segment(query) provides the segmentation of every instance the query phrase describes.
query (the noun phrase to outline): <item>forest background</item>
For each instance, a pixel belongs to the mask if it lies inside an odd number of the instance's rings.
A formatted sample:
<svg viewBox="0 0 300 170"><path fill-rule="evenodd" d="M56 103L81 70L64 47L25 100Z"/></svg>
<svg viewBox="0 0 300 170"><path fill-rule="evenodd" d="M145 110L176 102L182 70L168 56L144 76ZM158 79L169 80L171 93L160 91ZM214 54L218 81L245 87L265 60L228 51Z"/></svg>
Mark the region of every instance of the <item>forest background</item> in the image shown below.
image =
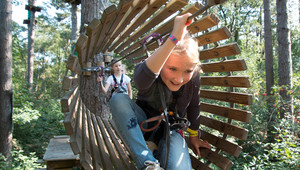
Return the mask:
<svg viewBox="0 0 300 170"><path fill-rule="evenodd" d="M284 100L280 94L283 90L279 83L279 71L280 59L278 49L277 13L275 0L270 0L271 33L273 64L273 83L271 92L267 93L266 64L265 49L264 14L263 1L251 0L228 0L231 2L210 10L219 16L222 24L228 27L233 35L229 42L237 41L241 50L240 58L244 58L248 67L247 71L241 73L249 76L251 83L251 88L247 89L248 93L253 94L253 105L248 108L244 106L239 106L252 112L251 122L242 126L249 130L247 141L237 141L244 147L241 155L237 158L231 157L234 164L233 169L300 169L299 115L300 109L300 51L299 0L288 0L291 53L293 75L291 79L292 87L284 92L293 100ZM13 89L13 136L12 165L14 169L32 169L46 166L38 162L42 159L49 141L54 136L66 134L62 122L64 117L60 105L60 98L66 93L60 89L66 66L66 61L72 49L72 38L71 5L58 0L48 0L39 5L42 9L40 13L36 13L37 23L35 27L33 83L32 90L28 89L27 73L28 69L27 48L28 43L27 34L27 25L14 21L12 29ZM17 6L24 8L27 3L23 1L13 1L13 14ZM8 169L6 162L0 160L0 169ZM118 2L106 1L105 7ZM23 19L27 19L27 13L24 9ZM80 15L80 4L76 11ZM132 75L132 69L128 69L128 74ZM129 64L127 68L133 68Z"/></svg>

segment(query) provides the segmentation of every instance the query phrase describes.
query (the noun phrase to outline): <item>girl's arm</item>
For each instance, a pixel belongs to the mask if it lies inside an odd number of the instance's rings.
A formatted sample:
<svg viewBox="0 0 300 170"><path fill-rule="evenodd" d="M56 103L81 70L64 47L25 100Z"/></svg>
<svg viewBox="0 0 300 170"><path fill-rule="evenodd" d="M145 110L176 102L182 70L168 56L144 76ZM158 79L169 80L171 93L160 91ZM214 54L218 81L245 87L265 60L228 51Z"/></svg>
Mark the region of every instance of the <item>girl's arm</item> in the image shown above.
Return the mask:
<svg viewBox="0 0 300 170"><path fill-rule="evenodd" d="M104 84L106 85L104 87L102 82L103 78L102 77L98 77L97 80L100 84L101 89L104 94L106 94L109 88L110 84L108 83Z"/></svg>
<svg viewBox="0 0 300 170"><path fill-rule="evenodd" d="M156 74L160 73L161 70L163 66L167 60L175 46L175 43L173 42L168 38L165 43L150 56L150 57L146 59L146 64L151 71ZM179 16L177 16L174 21L174 26L171 34L174 36L180 41L185 33L187 25L186 26L187 20L187 18L192 15L189 13Z"/></svg>
<svg viewBox="0 0 300 170"><path fill-rule="evenodd" d="M132 92L131 83L129 82L128 84L127 82L128 94L131 100L132 98Z"/></svg>

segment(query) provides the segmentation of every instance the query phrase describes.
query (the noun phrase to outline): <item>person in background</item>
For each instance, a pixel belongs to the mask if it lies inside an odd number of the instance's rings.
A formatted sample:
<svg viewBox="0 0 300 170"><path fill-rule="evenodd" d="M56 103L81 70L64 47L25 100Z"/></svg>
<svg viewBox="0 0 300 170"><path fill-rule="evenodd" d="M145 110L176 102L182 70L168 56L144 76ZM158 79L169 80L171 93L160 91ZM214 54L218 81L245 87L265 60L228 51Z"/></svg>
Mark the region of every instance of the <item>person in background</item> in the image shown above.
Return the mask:
<svg viewBox="0 0 300 170"><path fill-rule="evenodd" d="M130 84L131 79L124 73L123 74L124 67L121 62L122 61L115 62L118 60L114 59L110 62L114 63L111 67L112 74L106 79L104 87L102 81L103 81L103 77L101 76L98 77L97 80L100 84L101 89L104 94L108 93L109 87L113 87L112 88L110 96L111 97L118 93L123 93L128 95L130 99L132 99L132 95L131 82Z"/></svg>
<svg viewBox="0 0 300 170"><path fill-rule="evenodd" d="M202 141L198 136L198 131L200 124L200 64L197 40L190 36L185 28L192 22L187 19L192 14L188 13L175 18L172 32L167 40L149 57L135 67L134 76L134 82L138 90L137 101L133 102L127 95L121 94L114 95L109 102L112 113L112 117L124 141L130 150L139 170L161 170L163 166L168 170L191 170L192 168L187 144L180 130L175 128L171 129L169 136L169 153L166 153L166 145L164 134L158 133L160 126L151 132L150 138L146 139L142 124L146 120L160 116L165 108L162 103L165 101L167 107L182 119L186 117L190 124L188 125L189 141L191 148L195 155L201 157L200 151L200 147L210 149L210 144L206 141ZM157 152L152 152L147 146L147 141L153 137L158 147ZM164 162L166 154L168 154L168 162Z"/></svg>

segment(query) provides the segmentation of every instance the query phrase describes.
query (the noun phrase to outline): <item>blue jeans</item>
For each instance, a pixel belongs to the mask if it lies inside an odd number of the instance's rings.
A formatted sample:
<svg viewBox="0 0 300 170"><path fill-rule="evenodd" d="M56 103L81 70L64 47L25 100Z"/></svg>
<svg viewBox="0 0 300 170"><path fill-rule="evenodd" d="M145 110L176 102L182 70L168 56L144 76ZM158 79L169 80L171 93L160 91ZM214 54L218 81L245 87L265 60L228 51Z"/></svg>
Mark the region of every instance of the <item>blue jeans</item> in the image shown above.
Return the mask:
<svg viewBox="0 0 300 170"><path fill-rule="evenodd" d="M124 141L129 148L133 158L137 164L139 170L144 168L144 162L148 160L150 161L157 162L159 159L162 168L164 164L165 147L165 143L163 139L160 140L159 145L158 153L155 159L152 152L148 149L144 138L143 133L139 126L141 122L147 119L146 115L142 109L135 103L131 100L127 94L116 94L111 98L109 103L112 113L112 117ZM187 145L184 138L180 134L175 131L171 131L170 137L170 141L169 156L167 170L192 170L191 163Z"/></svg>

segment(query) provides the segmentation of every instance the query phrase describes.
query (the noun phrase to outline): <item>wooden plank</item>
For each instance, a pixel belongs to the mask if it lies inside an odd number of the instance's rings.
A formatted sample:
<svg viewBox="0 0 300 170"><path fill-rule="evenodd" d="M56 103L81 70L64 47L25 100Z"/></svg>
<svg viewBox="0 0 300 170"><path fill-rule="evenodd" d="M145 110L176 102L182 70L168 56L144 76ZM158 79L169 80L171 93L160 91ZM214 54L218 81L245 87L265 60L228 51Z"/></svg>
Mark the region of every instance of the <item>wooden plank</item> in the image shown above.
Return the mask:
<svg viewBox="0 0 300 170"><path fill-rule="evenodd" d="M245 62L244 59L238 59L234 60L228 60L219 62L207 63L202 63L201 66L202 70L204 73L215 72L227 72L238 71L242 71L247 70L247 67Z"/></svg>
<svg viewBox="0 0 300 170"><path fill-rule="evenodd" d="M89 112L88 108L86 113L87 117L87 122L90 142L89 144L91 149L91 153L93 164L93 169L104 169L101 159L99 151L99 146L97 141L96 136L94 129L95 127L93 123L92 124L91 114L94 114Z"/></svg>
<svg viewBox="0 0 300 170"><path fill-rule="evenodd" d="M171 18L167 21L163 21L166 23L164 23L160 26L156 28L154 28L154 30L150 32L146 35L139 39L140 40L134 43L124 50L120 52L120 55L124 56L124 55L128 56L132 54L131 52L136 50L136 49L140 50L137 48L142 48L141 45L144 38L149 35L153 33L157 33L162 34L167 32L168 31L172 30L174 22L174 20L176 16L175 16ZM203 5L197 2L189 6L180 13L179 15L182 15L189 12L191 13L195 13L199 8L203 7ZM152 49L150 50L157 48L158 46L156 42L154 42L155 46L148 45L148 49ZM125 46L121 46L124 47L125 49Z"/></svg>
<svg viewBox="0 0 300 170"><path fill-rule="evenodd" d="M132 33L129 40L131 40L132 41L127 41L124 45L126 46L130 44L132 42L136 40L144 34L153 28L161 22L170 16L174 13L182 8L188 4L188 0L172 0L166 4L166 6L160 10L158 12L155 16L151 18L146 22L139 27L134 33ZM116 48L118 44L114 44L111 48L111 49L115 49L115 46ZM123 47L122 47L118 50L123 49ZM115 51L118 52L117 48Z"/></svg>
<svg viewBox="0 0 300 170"><path fill-rule="evenodd" d="M43 155L43 160L48 162L49 161L57 161L72 160L76 160L79 158L78 155L74 155L72 151L68 142L69 140L69 136L65 135L61 136L55 136L55 137L50 139L49 143L44 156Z"/></svg>
<svg viewBox="0 0 300 170"><path fill-rule="evenodd" d="M247 123L249 123L251 118L251 112L245 110L241 110L233 108L226 107L222 106L205 103L202 102L200 107L201 111L207 112L210 113L224 117L231 119L237 120L240 121Z"/></svg>
<svg viewBox="0 0 300 170"><path fill-rule="evenodd" d="M81 98L79 98L79 107L77 111L76 119L75 134L74 132L71 136L70 134L70 144L72 149L74 153L75 154L79 154L81 152L82 146L82 117L83 107L82 109L83 104Z"/></svg>
<svg viewBox="0 0 300 170"><path fill-rule="evenodd" d="M101 21L102 27L103 28L99 29L99 33L97 35L97 42L93 51L93 53L94 55L100 53L102 47L100 47L104 40L107 35L107 31L108 32L110 28L113 23L115 16L116 18L117 8L113 5L104 10L104 12L100 21Z"/></svg>
<svg viewBox="0 0 300 170"><path fill-rule="evenodd" d="M91 116L91 120L94 126L94 130L95 132L98 145L99 148L98 149L101 155L101 160L103 163L103 169L114 169L111 161L116 161L109 158L111 157L110 154L111 154L108 150L108 147L104 140L109 140L104 138L107 138L106 133L104 129L100 130L101 129L96 119L96 117L93 113ZM111 153L113 154L115 153Z"/></svg>
<svg viewBox="0 0 300 170"><path fill-rule="evenodd" d="M105 126L108 131L107 131L111 137L111 139L113 143L116 148L116 149L123 161L124 165L126 165L127 169L137 169L133 163L132 158L128 157L131 155L126 154L130 152L127 147L126 143L122 142L122 144L120 143L120 139L122 139L119 133L118 132L117 128L114 126L113 125L113 121L111 120L103 120L103 122ZM125 150L124 145L127 148L125 152Z"/></svg>
<svg viewBox="0 0 300 170"><path fill-rule="evenodd" d="M86 116L87 109L85 105L83 104L82 121L82 148L80 154L80 162L84 169L91 170L93 169L92 162L91 150L89 142L89 136L87 122L87 114Z"/></svg>
<svg viewBox="0 0 300 170"><path fill-rule="evenodd" d="M200 51L200 60L206 60L211 59L224 57L229 56L237 55L241 53L241 51L237 43L236 43L225 44L227 45L218 46L213 48L207 49Z"/></svg>
<svg viewBox="0 0 300 170"><path fill-rule="evenodd" d="M62 85L62 90L67 91L68 91L77 84L78 84L79 80L79 79L78 77L66 76L63 78Z"/></svg>
<svg viewBox="0 0 300 170"><path fill-rule="evenodd" d="M196 37L197 40L198 38L198 45L201 46L212 43L227 39L231 37L231 34L229 30L225 27L218 29L214 31L209 32L200 36Z"/></svg>
<svg viewBox="0 0 300 170"><path fill-rule="evenodd" d="M72 105L70 110L71 111L65 114L64 125L66 132L68 135L72 135L75 131L75 124L76 119L75 119L78 108L78 107L82 107L79 104L79 97L80 99L79 95L80 93L78 92L73 100L72 104L70 105Z"/></svg>
<svg viewBox="0 0 300 170"><path fill-rule="evenodd" d="M220 155L219 154L212 151L208 149L202 148L200 148L201 157L202 157L210 161L222 169L227 170L231 169L231 168L233 165L233 163L227 158Z"/></svg>
<svg viewBox="0 0 300 170"><path fill-rule="evenodd" d="M201 134L201 139L204 140L208 141L209 143L213 145L219 149L228 153L236 157L241 153L242 149L239 145L232 143L226 140L213 135L204 131L200 130Z"/></svg>
<svg viewBox="0 0 300 170"><path fill-rule="evenodd" d="M223 122L210 118L204 116L200 116L200 124L204 125L211 128L219 131L219 132L233 136L243 140L247 140L248 130L245 129L228 123Z"/></svg>
<svg viewBox="0 0 300 170"><path fill-rule="evenodd" d="M142 0L144 1L138 0L134 0L131 7L128 10L125 15L120 22L116 28L113 32L111 37L110 40L106 46L110 48L108 48L108 51L115 51L110 47L109 47L112 43L116 38L125 28L132 20L145 6L150 0Z"/></svg>
<svg viewBox="0 0 300 170"><path fill-rule="evenodd" d="M132 32L143 23L155 13L161 6L167 2L167 0L150 0L150 1L142 10L131 22L120 35L114 43L116 46L129 37ZM122 44L124 45L121 45L116 49L115 50L116 53L120 52L126 45ZM151 29L150 27L149 29ZM130 42L130 39L129 40Z"/></svg>
<svg viewBox="0 0 300 170"><path fill-rule="evenodd" d="M253 101L252 100L252 95L243 93L229 92L220 91L206 90L200 90L200 97L203 98L216 100L228 102L243 104L248 105L252 105Z"/></svg>
<svg viewBox="0 0 300 170"><path fill-rule="evenodd" d="M81 71L80 64L79 64L77 56L71 54L68 59L66 67L67 68L73 72L79 75L81 74Z"/></svg>
<svg viewBox="0 0 300 170"><path fill-rule="evenodd" d="M127 161L129 162L131 160L126 159L125 155L122 151L122 149L120 145L116 140L116 138L111 132L111 127L105 125L108 125L106 121L101 119L100 117L97 117L97 121L99 126L100 126L100 130L102 130L103 136L104 134L104 139L109 151L111 159L113 160L114 165L116 169L129 169L131 168L124 168L127 164L127 167L128 167L129 163L124 162ZM108 131L106 132L105 132L101 129L106 129ZM109 135L110 137L107 136Z"/></svg>
<svg viewBox="0 0 300 170"><path fill-rule="evenodd" d="M220 20L219 19L216 15L212 14L210 14L194 22L189 26L188 25L188 30L193 34L198 33L196 32L200 32L217 25L218 24Z"/></svg>
<svg viewBox="0 0 300 170"><path fill-rule="evenodd" d="M202 76L201 79L201 85L204 86L214 86L231 87L240 87L249 88L250 86L250 84L249 77L241 76Z"/></svg>
<svg viewBox="0 0 300 170"><path fill-rule="evenodd" d="M103 42L103 44L101 44L101 47L104 47L100 50L102 51L106 51L109 45L108 41L109 43L111 39L111 36L113 32L118 25L121 21L122 19L125 15L128 10L131 6L133 2L133 0L120 0L118 7L118 10L117 15L111 27L108 32L106 37L105 38Z"/></svg>
<svg viewBox="0 0 300 170"><path fill-rule="evenodd" d="M211 168L207 165L203 163L192 155L190 154L191 161L192 165L192 168L196 170L212 170L212 168Z"/></svg>
<svg viewBox="0 0 300 170"><path fill-rule="evenodd" d="M98 31L101 30L102 26L101 22L98 19L94 18L89 24L87 28L86 33L88 37L87 47L86 54L87 58L89 59L93 58L94 55L93 50L95 47L95 42L97 38Z"/></svg>
<svg viewBox="0 0 300 170"><path fill-rule="evenodd" d="M132 60L131 62L132 64L136 64L148 58L148 56L146 55L141 57L140 57Z"/></svg>
<svg viewBox="0 0 300 170"><path fill-rule="evenodd" d="M79 63L81 67L82 69L86 61L86 56L87 44L88 38L85 34L81 34L77 41L75 45L79 61Z"/></svg>
<svg viewBox="0 0 300 170"><path fill-rule="evenodd" d="M70 110L70 106L73 99L75 95L78 91L78 84L74 86L61 100L61 108L63 113L71 111Z"/></svg>

